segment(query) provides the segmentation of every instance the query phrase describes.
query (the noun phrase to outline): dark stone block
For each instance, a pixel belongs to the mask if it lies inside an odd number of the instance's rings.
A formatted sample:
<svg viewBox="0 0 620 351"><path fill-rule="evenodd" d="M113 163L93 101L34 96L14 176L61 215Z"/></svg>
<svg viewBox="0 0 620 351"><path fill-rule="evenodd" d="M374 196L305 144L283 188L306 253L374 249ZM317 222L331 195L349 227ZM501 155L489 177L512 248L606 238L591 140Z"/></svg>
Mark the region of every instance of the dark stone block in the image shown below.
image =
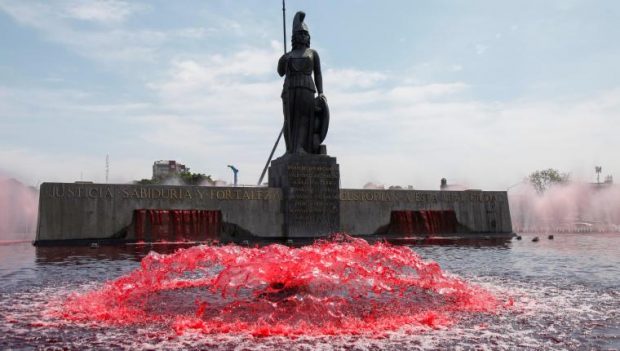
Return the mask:
<svg viewBox="0 0 620 351"><path fill-rule="evenodd" d="M282 208L284 217L283 232L284 237L314 237L325 236L340 230L340 206L339 189L340 185L339 168L336 158L324 155L310 155L285 154L285 155L273 161L269 170L269 187L278 187L282 189Z"/></svg>

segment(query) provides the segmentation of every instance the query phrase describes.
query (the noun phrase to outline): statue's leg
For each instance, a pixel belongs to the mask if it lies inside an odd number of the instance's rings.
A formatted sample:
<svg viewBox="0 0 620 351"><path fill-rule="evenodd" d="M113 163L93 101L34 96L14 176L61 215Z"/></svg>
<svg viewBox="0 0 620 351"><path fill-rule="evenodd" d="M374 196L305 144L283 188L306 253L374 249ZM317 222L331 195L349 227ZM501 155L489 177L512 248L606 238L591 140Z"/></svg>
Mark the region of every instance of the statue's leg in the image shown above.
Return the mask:
<svg viewBox="0 0 620 351"><path fill-rule="evenodd" d="M298 102L297 101L297 89L290 89L288 92L289 97L288 100L288 108L287 110L289 114L288 116L289 120L289 133L291 152L293 153L297 152L298 148L299 138L299 115L297 109Z"/></svg>
<svg viewBox="0 0 620 351"><path fill-rule="evenodd" d="M289 108L290 104L288 100L290 95L286 92L283 92L282 96L283 112L284 118L283 131L285 142L286 149L287 153L293 152L292 151L290 131L291 127L290 120L290 113Z"/></svg>
<svg viewBox="0 0 620 351"><path fill-rule="evenodd" d="M321 126L322 128L321 122L318 117L316 113L317 111L315 106L314 112L315 114L313 118L314 121L313 126L312 141L313 139L313 153L319 154L320 152L321 138ZM316 102L315 100L315 104L316 106Z"/></svg>
<svg viewBox="0 0 620 351"><path fill-rule="evenodd" d="M302 89L303 93L303 98L299 99L304 101L300 105L300 113L304 116L303 125L304 127L302 133L303 137L302 145L303 149L308 153L315 153L314 146L314 137L313 139L314 131L314 108L315 110L314 101L314 91L307 89Z"/></svg>
<svg viewBox="0 0 620 351"><path fill-rule="evenodd" d="M310 130L310 117L308 111L308 90L301 88L296 90L295 108L296 124L297 122L296 132L296 143L295 147L297 153L307 153L312 152L308 146L308 137Z"/></svg>

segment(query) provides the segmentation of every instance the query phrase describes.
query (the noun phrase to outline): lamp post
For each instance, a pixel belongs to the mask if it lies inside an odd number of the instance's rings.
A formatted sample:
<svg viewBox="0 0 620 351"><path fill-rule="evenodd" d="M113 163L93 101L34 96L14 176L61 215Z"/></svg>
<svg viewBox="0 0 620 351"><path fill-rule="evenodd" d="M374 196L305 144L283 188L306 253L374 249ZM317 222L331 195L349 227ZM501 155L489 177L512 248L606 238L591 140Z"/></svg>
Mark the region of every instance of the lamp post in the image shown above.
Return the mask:
<svg viewBox="0 0 620 351"><path fill-rule="evenodd" d="M235 167L232 165L228 165L229 168L233 171L234 179L234 186L236 187L238 183L238 174L239 170Z"/></svg>
<svg viewBox="0 0 620 351"><path fill-rule="evenodd" d="M602 166L595 166L595 171L597 175L597 184L600 184L600 175L602 171Z"/></svg>

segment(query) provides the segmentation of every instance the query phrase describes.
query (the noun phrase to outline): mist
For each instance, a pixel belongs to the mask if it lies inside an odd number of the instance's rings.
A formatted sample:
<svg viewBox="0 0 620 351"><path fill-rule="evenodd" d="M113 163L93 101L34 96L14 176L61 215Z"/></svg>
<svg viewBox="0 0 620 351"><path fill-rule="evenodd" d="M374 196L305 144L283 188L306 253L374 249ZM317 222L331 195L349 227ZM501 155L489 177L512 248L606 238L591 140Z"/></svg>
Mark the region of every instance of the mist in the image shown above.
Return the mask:
<svg viewBox="0 0 620 351"><path fill-rule="evenodd" d="M34 240L36 231L38 203L39 192L33 187L27 186L12 178L4 177L0 175L0 241L11 240Z"/></svg>
<svg viewBox="0 0 620 351"><path fill-rule="evenodd" d="M553 186L542 194L538 194L530 184L526 183L509 191L509 202L513 227L514 232L620 232L620 186L612 184L595 184L580 182L572 182L567 184ZM15 179L0 175L0 240L34 240L36 232L39 191L33 187L27 186ZM380 188L385 186L368 183L365 188ZM166 185L179 185L178 180Z"/></svg>
<svg viewBox="0 0 620 351"><path fill-rule="evenodd" d="M596 184L580 182L572 182L564 185L555 185L548 189L542 194L538 194L531 185L525 184L509 192L509 202L514 232L543 232L547 231L558 232L620 232L620 187L612 184Z"/></svg>

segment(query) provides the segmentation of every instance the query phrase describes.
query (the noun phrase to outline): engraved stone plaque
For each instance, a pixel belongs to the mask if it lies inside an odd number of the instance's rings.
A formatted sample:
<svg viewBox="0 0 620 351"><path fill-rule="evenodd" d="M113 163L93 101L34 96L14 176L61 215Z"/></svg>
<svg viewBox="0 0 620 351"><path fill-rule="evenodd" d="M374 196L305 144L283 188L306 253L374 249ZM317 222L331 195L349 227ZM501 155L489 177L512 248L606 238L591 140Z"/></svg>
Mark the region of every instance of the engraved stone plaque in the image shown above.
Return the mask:
<svg viewBox="0 0 620 351"><path fill-rule="evenodd" d="M283 233L284 237L310 237L325 236L340 230L339 166L335 158L324 155L296 155L286 154L272 162L269 172L269 187L282 187L282 205L284 217Z"/></svg>

